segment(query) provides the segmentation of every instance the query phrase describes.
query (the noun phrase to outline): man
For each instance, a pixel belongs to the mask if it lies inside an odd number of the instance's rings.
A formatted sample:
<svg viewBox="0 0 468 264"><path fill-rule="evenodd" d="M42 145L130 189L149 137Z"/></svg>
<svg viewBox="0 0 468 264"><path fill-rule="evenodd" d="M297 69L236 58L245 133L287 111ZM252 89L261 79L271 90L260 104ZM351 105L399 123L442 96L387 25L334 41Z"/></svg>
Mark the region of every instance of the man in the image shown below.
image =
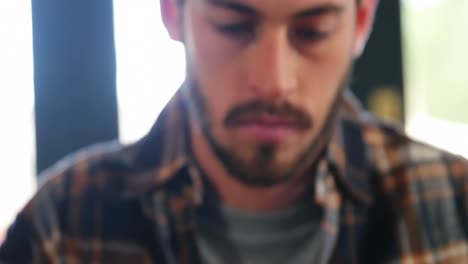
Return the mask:
<svg viewBox="0 0 468 264"><path fill-rule="evenodd" d="M186 45L187 77L184 84L162 113L150 133L136 144L123 147L113 145L99 146L60 164L48 172L49 179L17 217L0 252L0 262L7 263L339 263L468 263L468 166L465 160L410 140L396 128L365 113L346 89L354 60L361 54L372 26L377 0L294 0L282 1L258 0L161 0L163 20L172 38Z"/></svg>

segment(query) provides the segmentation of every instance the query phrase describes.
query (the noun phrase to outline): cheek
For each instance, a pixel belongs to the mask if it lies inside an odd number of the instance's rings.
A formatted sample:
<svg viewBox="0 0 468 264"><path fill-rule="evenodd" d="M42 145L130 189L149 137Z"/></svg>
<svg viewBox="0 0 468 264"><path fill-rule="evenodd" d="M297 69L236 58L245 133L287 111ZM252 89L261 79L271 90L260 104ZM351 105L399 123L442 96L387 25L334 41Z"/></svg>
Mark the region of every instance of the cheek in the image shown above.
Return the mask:
<svg viewBox="0 0 468 264"><path fill-rule="evenodd" d="M336 37L317 49L317 52L303 59L299 67L300 87L297 98L314 116L316 122L323 123L331 107L339 93L347 83L353 60L352 55L353 43L352 36L347 30L336 35ZM348 42L348 46L343 44Z"/></svg>
<svg viewBox="0 0 468 264"><path fill-rule="evenodd" d="M238 70L236 58L231 48L221 36L215 32L211 25L201 18L197 18L196 15L188 16L186 27L185 43L188 68L188 74L191 80L197 84L200 94L203 98L206 106L213 129L219 129L228 111L239 102L241 101L238 87L242 86L242 79Z"/></svg>

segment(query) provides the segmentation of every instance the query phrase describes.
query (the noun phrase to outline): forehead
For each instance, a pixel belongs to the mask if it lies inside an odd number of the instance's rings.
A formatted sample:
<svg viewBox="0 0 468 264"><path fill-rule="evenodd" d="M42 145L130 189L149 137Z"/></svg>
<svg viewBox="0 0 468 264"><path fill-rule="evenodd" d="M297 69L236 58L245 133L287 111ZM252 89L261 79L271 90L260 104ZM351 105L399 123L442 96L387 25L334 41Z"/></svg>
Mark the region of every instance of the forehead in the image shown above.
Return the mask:
<svg viewBox="0 0 468 264"><path fill-rule="evenodd" d="M306 10L325 8L335 8L346 9L355 5L356 0L197 0L209 5L221 7L234 7L233 10L239 9L240 10L244 7L250 9L258 15L280 17L291 16Z"/></svg>

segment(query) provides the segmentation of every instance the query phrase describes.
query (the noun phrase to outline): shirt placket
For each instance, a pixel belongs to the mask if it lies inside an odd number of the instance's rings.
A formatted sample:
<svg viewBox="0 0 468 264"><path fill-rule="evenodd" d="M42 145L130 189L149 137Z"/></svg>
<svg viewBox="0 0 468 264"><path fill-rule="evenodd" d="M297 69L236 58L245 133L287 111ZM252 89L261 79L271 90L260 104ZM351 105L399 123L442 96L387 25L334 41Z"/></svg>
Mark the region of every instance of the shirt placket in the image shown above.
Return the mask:
<svg viewBox="0 0 468 264"><path fill-rule="evenodd" d="M183 177L188 176L191 180L191 184L179 184L179 192L175 193L158 193L153 196L153 210L157 233L156 237L160 245L162 245L164 257L168 264L200 264L201 262L196 242L195 232L196 208L200 202L201 188L201 183L198 177L199 175L193 172L190 168Z"/></svg>
<svg viewBox="0 0 468 264"><path fill-rule="evenodd" d="M324 159L319 162L317 174L315 180L315 201L323 210L320 232L321 241L318 259L313 263L320 263L322 264L329 263L336 245L338 236L340 221L340 211L342 204L342 197L336 187L335 179L329 169L329 161Z"/></svg>

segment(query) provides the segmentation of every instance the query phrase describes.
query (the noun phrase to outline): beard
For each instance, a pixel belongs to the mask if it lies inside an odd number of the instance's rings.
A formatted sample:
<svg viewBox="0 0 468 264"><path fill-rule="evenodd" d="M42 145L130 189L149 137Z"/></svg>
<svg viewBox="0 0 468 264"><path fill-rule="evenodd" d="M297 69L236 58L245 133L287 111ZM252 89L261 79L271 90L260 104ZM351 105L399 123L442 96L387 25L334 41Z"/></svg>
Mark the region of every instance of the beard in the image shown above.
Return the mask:
<svg viewBox="0 0 468 264"><path fill-rule="evenodd" d="M343 90L348 86L351 69L343 77L327 113L325 120L317 134L302 144L304 147L292 153L283 153L289 151L282 149L280 144L267 143L249 144L224 144L215 136L212 115L207 102L204 97L198 84L193 78L187 77L182 89L183 98L194 121L201 129L204 138L215 155L230 175L239 181L249 186L258 187L274 186L288 181L312 167L323 151L331 138L342 96ZM262 113L288 118L304 129L311 129L314 123L311 117L304 111L287 103L279 104L257 101L252 101L236 107L229 112L223 122L224 128L228 128L238 120L249 114Z"/></svg>

